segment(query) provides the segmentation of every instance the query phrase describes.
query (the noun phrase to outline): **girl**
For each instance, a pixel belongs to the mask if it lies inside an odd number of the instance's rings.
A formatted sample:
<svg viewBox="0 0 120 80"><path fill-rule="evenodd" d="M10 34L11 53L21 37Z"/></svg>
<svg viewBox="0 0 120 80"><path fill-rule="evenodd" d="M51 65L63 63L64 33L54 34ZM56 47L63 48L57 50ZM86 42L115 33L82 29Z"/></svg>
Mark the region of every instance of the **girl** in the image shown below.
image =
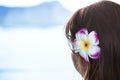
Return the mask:
<svg viewBox="0 0 120 80"><path fill-rule="evenodd" d="M65 29L67 39L69 40L69 44L71 45L72 55L73 62L76 69L84 78L86 80L120 80L120 5L116 3L109 1L101 1L91 5L78 10L78 11L74 13L74 14L68 22L66 26L66 31Z"/></svg>

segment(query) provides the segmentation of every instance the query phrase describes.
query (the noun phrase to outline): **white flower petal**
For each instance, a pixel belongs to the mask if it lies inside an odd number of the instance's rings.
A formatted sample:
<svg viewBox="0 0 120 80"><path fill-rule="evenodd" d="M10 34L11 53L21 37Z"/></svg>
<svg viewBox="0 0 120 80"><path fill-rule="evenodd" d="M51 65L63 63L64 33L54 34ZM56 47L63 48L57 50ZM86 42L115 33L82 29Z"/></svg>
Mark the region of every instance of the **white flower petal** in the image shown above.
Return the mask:
<svg viewBox="0 0 120 80"><path fill-rule="evenodd" d="M89 62L89 60L87 52L83 51L84 50L79 50L79 53L82 58L87 62Z"/></svg>
<svg viewBox="0 0 120 80"><path fill-rule="evenodd" d="M90 58L94 59L98 59L100 56L100 47L98 46L90 46L89 51L88 49L88 54Z"/></svg>
<svg viewBox="0 0 120 80"><path fill-rule="evenodd" d="M94 31L93 30L90 34L89 32L88 39L92 45L98 45L99 43L99 41L97 33Z"/></svg>
<svg viewBox="0 0 120 80"><path fill-rule="evenodd" d="M86 28L83 28L79 30L76 34L76 39L79 40L86 40L88 35L88 32Z"/></svg>

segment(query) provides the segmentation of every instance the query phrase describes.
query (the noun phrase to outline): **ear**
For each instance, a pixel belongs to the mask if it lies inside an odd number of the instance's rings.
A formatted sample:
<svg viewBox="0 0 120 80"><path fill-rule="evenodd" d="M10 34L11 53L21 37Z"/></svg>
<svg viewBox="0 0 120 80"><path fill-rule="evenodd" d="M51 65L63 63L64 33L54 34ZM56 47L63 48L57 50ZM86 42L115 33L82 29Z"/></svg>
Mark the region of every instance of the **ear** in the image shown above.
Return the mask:
<svg viewBox="0 0 120 80"><path fill-rule="evenodd" d="M82 59L79 54L73 53L72 54L72 59L75 67L78 72L84 77L85 77L88 70L88 67L90 65L83 60Z"/></svg>

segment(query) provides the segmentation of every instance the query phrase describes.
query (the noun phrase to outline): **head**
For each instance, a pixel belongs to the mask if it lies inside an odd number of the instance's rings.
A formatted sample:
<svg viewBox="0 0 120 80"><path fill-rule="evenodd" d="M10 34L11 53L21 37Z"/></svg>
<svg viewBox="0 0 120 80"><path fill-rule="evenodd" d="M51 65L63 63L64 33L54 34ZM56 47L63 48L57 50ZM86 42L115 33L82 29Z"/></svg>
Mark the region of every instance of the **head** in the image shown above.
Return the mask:
<svg viewBox="0 0 120 80"><path fill-rule="evenodd" d="M85 79L86 80L119 80L120 78L120 5L116 3L109 1L102 1L95 3L89 6L82 8L75 12L68 22L66 26L66 36L69 41L74 42L76 33L82 28L87 28L88 30L88 32L90 32L94 30L97 32L99 38L99 42L100 42L99 46L101 49L101 54L99 59L93 59L89 58L89 63L87 63L81 58L79 54L76 54L73 50L72 53L72 58L74 65L76 69Z"/></svg>

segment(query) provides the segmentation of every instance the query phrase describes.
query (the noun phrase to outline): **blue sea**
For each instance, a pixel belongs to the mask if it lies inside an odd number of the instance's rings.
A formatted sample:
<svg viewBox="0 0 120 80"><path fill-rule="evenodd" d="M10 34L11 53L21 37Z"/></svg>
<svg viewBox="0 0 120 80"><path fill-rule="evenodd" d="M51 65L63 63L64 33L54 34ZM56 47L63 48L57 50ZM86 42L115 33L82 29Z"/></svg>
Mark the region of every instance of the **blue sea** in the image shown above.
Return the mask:
<svg viewBox="0 0 120 80"><path fill-rule="evenodd" d="M31 28L25 28L22 26L23 27L7 28L0 28L0 80L82 80L74 68L71 58L71 52L67 43L67 41L65 37L64 29L65 28L61 26L48 28L37 28L39 27Z"/></svg>

